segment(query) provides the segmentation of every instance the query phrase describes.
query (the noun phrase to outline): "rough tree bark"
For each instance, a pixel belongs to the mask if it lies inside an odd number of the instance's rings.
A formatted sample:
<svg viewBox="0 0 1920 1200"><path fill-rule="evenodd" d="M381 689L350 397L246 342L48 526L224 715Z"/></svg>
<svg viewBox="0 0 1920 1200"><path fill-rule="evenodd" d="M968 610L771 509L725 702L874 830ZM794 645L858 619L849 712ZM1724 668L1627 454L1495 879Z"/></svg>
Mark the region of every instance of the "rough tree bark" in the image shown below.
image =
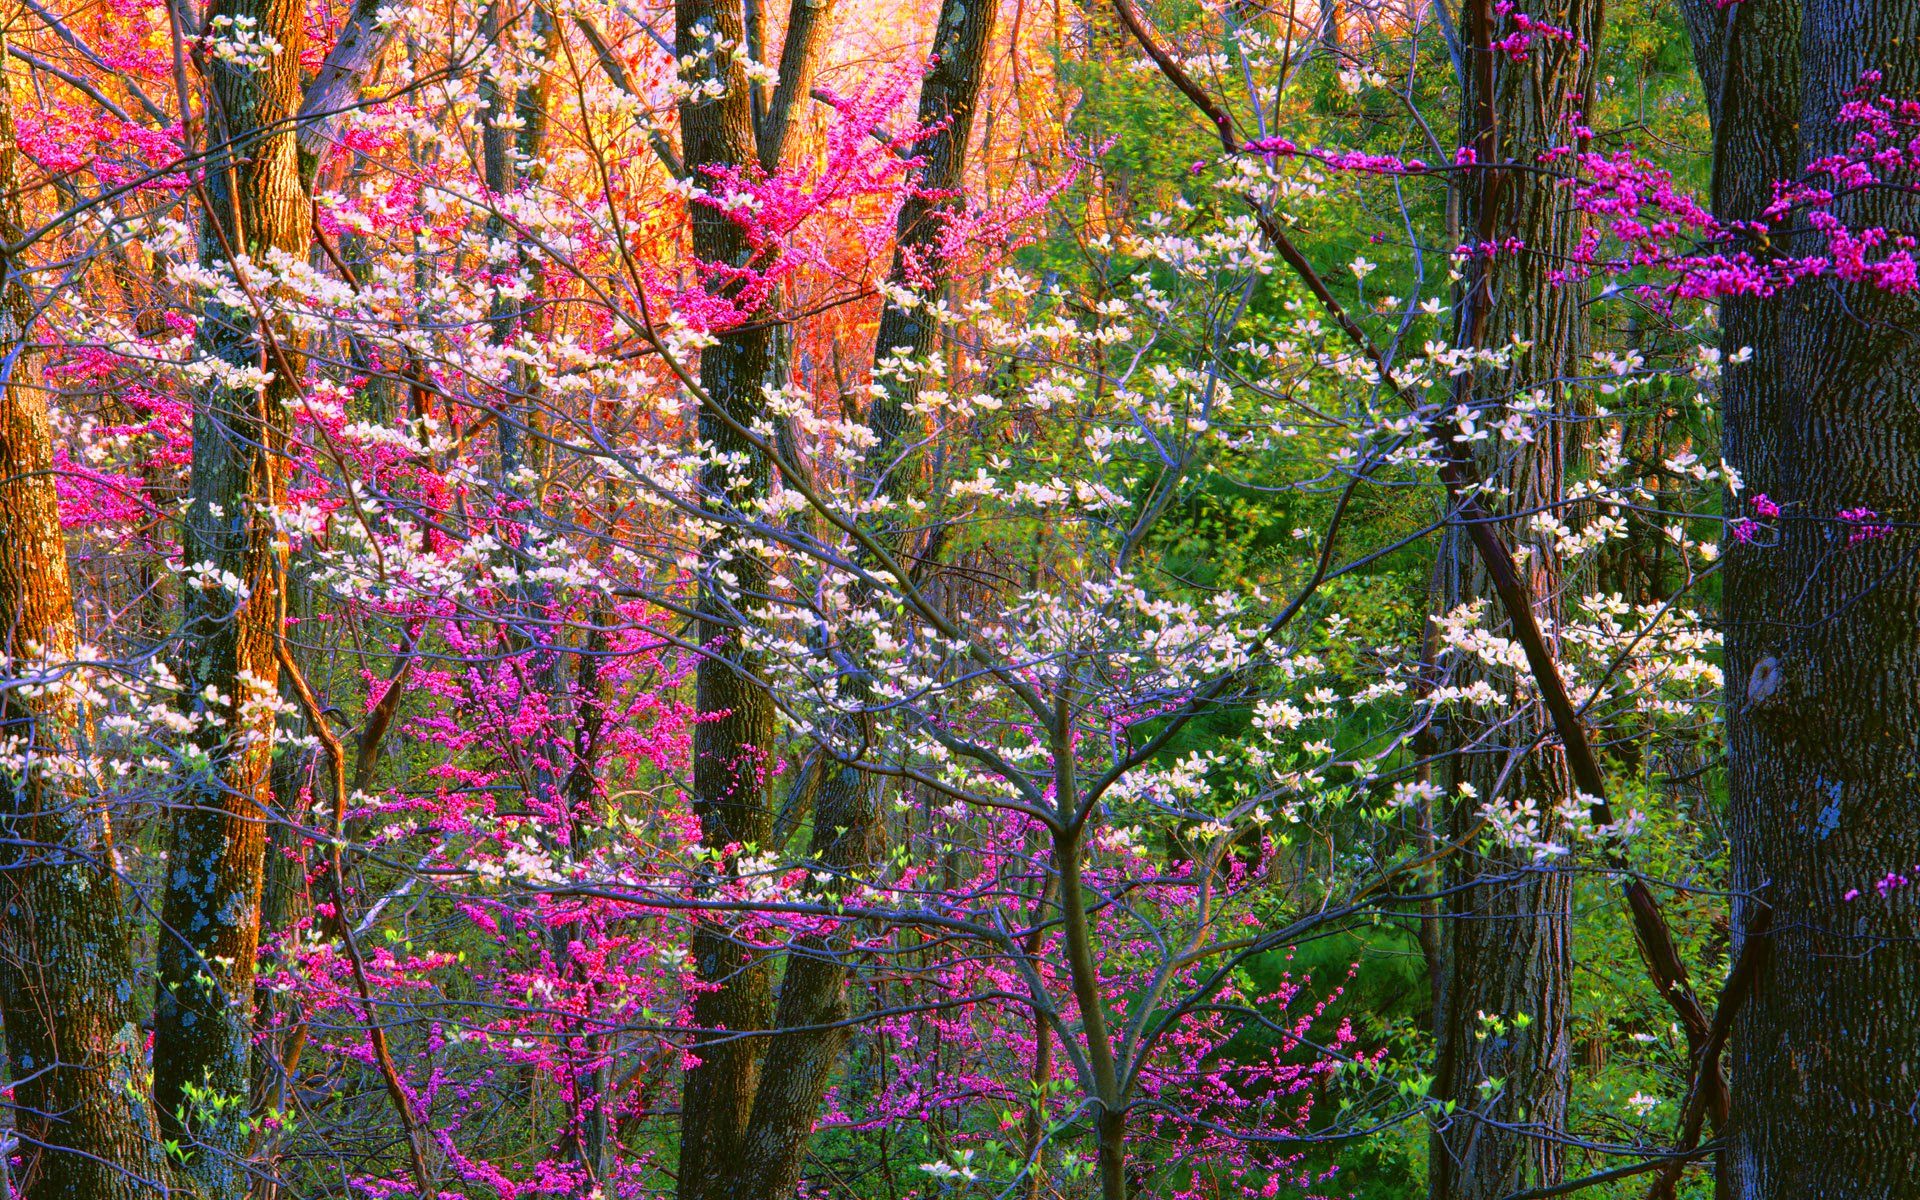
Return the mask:
<svg viewBox="0 0 1920 1200"><path fill-rule="evenodd" d="M766 789L772 765L773 706L759 679L760 659L749 651L739 628L767 579L766 564L727 516L753 512L770 491L770 463L754 445L731 429L729 419L749 427L766 415L762 385L772 370L776 347L772 324L758 320L720 334L701 354L700 384L708 399L698 416L699 436L713 457L701 472L701 490L720 520L701 550L698 639L705 651L696 669L696 707L702 718L694 733L694 806L705 845L717 851L736 844L768 845L773 823ZM701 923L693 937L692 958L701 988L692 1005L694 1023L707 1032L694 1039L689 1051L699 1061L683 1073L678 1191L681 1200L727 1200L741 1160L759 1074L759 1045L747 1035L768 1028L773 1004L769 964L716 924ZM716 52L716 43L742 47L747 33L738 0L675 0L676 44L686 83L719 82L720 95L697 94L679 106L684 167L696 179L705 167L746 168L760 161L751 94L741 56ZM693 253L703 261L744 266L749 252L742 230L730 217L706 205L691 205ZM715 864L715 877L735 869L731 862Z"/></svg>
<svg viewBox="0 0 1920 1200"><path fill-rule="evenodd" d="M274 651L282 544L271 512L282 496L289 399L298 386L294 348L264 325L253 301L232 307L209 298L200 313L200 350L238 372L269 372L265 386L215 379L196 397L189 501L181 538L188 567L207 564L213 572L186 591L182 646L183 707L197 723L193 741L203 759L184 779L171 815L168 865L156 967L154 1090L162 1134L180 1142L187 1173L208 1200L235 1200L246 1195L252 1002L266 825L272 813L268 773L279 670ZM258 70L209 56L202 262L215 265L244 258L262 265L274 249L303 261L308 250L309 216L295 139L306 16L303 0L217 0L209 15L251 20L282 47ZM250 289L261 306L271 302L256 286Z"/></svg>
<svg viewBox="0 0 1920 1200"><path fill-rule="evenodd" d="M1449 861L1448 883L1454 887L1441 938L1441 969L1435 972L1436 1098L1456 1102L1454 1117L1431 1135L1429 1182L1431 1200L1494 1200L1526 1186L1559 1182L1569 1082L1570 876L1535 863L1530 849L1478 853L1472 833L1482 802L1532 800L1548 822L1573 790L1563 752L1549 737L1515 766L1509 755L1544 738L1552 722L1539 703L1520 698L1506 722L1491 728L1460 720L1446 730L1458 751L1451 761L1448 835L1470 847ZM1461 197L1463 239L1482 243L1518 237L1527 249L1497 263L1480 256L1460 303L1461 343L1498 348L1518 339L1532 345L1507 368L1462 378L1461 401L1488 409L1542 390L1556 415L1567 412L1567 390L1558 382L1572 372L1587 335L1577 290L1554 286L1549 275L1575 247L1582 226L1568 190L1548 175L1498 169L1497 163L1533 166L1546 149L1565 144L1593 80L1593 52L1561 40L1540 43L1520 62L1488 49L1486 4L1466 19L1472 35L1462 102L1463 138L1492 169L1470 177ZM1552 511L1565 497L1566 437L1563 424L1549 421L1531 444L1482 443L1481 473L1496 486L1504 512ZM1443 542L1442 609L1480 600L1497 614L1493 585L1476 551L1457 528ZM1525 566L1536 619L1550 637L1559 617L1560 566L1549 539L1531 539L1523 516L1507 532L1529 548ZM1582 46L1598 46L1601 20L1600 0L1570 0L1533 15L1574 32ZM1524 696L1522 671L1490 681L1506 697ZM1499 1016L1505 1026L1482 1027L1481 1013ZM1459 796L1459 783L1472 784L1475 796Z"/></svg>
<svg viewBox="0 0 1920 1200"><path fill-rule="evenodd" d="M10 1181L25 1200L142 1200L162 1194L166 1172L142 1083L142 1040L132 1001L132 954L108 816L89 794L80 761L85 721L71 694L57 686L34 693L16 686L0 694L0 902L0 1002L20 1159ZM12 677L73 662L77 644L73 596L54 480L50 421L40 353L31 343L32 299L10 256L0 286L0 674ZM24 233L11 81L0 69L0 242L15 243ZM0 11L0 65L5 61L4 30L15 26L17 12Z"/></svg>
<svg viewBox="0 0 1920 1200"><path fill-rule="evenodd" d="M756 124L756 136L760 165L768 172L776 171L785 159L787 144L804 99L810 95L818 63L831 26L833 0L798 0L790 6L775 88Z"/></svg>
<svg viewBox="0 0 1920 1200"><path fill-rule="evenodd" d="M741 1181L734 1195L752 1200L785 1200L795 1194L815 1116L847 1038L846 933L803 940L789 957L781 983L774 1027L751 1116ZM914 280L939 292L947 269L932 253L943 228L942 214L963 182L967 150L998 9L994 0L945 0L936 23L930 70L921 85L917 120L941 131L916 149L924 158L917 189L899 213L892 281L902 287ZM870 862L878 831L878 789L875 780L854 761L875 744L872 713L860 711L840 721L831 738L849 761L821 763L809 858L842 878ZM878 440L868 455L882 492L896 500L907 493L911 481L894 465L921 375L889 375L867 419ZM889 301L883 310L874 352L875 366L896 354L918 363L931 349L935 330L921 310ZM867 679L849 679L842 694L850 704L868 704L872 694ZM891 549L902 544L905 532L889 518L880 536ZM872 589L855 586L855 605L870 599Z"/></svg>
<svg viewBox="0 0 1920 1200"><path fill-rule="evenodd" d="M1723 345L1754 350L1750 364L1730 366L1723 380L1725 458L1744 475L1747 496L1763 492L1783 506L1776 545L1731 545L1725 573L1729 795L1736 950L1754 925L1760 900L1772 906L1773 948L1729 1047L1735 1097L1718 1166L1720 1194L1730 1200L1885 1200L1912 1195L1920 1138L1913 1072L1920 1049L1920 909L1898 895L1882 901L1872 882L1920 863L1920 622L1920 570L1911 528L1856 542L1836 512L1865 507L1896 523L1920 520L1920 305L1861 286L1819 279L1772 300L1730 299L1723 309ZM1834 119L1849 96L1920 97L1920 5L1910 0L1754 0L1723 10L1702 2L1687 6L1697 61L1715 114L1715 204L1723 219L1752 219L1771 198L1771 186L1819 157L1848 149L1854 132ZM1837 212L1848 226L1920 227L1920 197L1879 189L1843 198ZM1819 253L1819 243L1804 223L1759 252ZM1862 87L1869 69L1884 77Z"/></svg>
<svg viewBox="0 0 1920 1200"><path fill-rule="evenodd" d="M275 814L266 834L260 924L268 934L289 929L312 916L313 900L308 880L310 864L306 846L311 806L302 805L304 790L312 778L314 755L287 752L274 759L268 779ZM255 1047L253 1066L255 1113L288 1108L292 1100L294 1075L304 1050L307 1032L305 1012L297 999L275 988L271 973L287 961L283 948L261 950L262 975L255 985L254 1018L261 1033ZM259 1144L271 1157L272 1138L262 1129Z"/></svg>

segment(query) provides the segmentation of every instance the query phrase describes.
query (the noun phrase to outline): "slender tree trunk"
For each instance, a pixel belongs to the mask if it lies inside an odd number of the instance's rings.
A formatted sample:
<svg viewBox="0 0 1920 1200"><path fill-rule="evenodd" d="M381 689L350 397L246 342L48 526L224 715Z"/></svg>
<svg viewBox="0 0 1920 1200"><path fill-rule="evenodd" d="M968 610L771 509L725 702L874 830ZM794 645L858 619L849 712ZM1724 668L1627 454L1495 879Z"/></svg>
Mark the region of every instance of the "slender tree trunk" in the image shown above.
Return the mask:
<svg viewBox="0 0 1920 1200"><path fill-rule="evenodd" d="M1865 507L1896 523L1920 520L1920 309L1912 298L1822 279L1771 300L1730 300L1723 310L1725 348L1752 347L1752 362L1729 368L1723 380L1725 456L1745 477L1743 498L1763 492L1784 508L1774 545L1731 545L1726 564L1727 699L1735 953L1762 902L1772 906L1774 947L1729 1044L1735 1098L1718 1167L1721 1194L1731 1200L1892 1200L1913 1195L1920 1145L1914 1074L1920 1051L1920 907L1898 892L1883 900L1873 882L1920 864L1920 632L1920 568L1910 527L1859 541L1835 513ZM1723 219L1752 219L1768 201L1773 180L1797 177L1802 164L1850 149L1855 130L1835 120L1844 101L1881 93L1900 99L1920 98L1920 5L1910 0L1754 0L1728 11L1697 4L1687 14L1715 119L1715 202ZM1859 191L1836 206L1847 227L1920 228L1920 200L1904 190ZM1791 235L1792 253L1819 253L1820 240L1804 224Z"/></svg>
<svg viewBox="0 0 1920 1200"><path fill-rule="evenodd" d="M920 188L903 204L897 223L897 248L891 273L895 285L905 285L914 271L937 291L944 287L949 266L935 256L935 247L943 230L942 217L956 202L950 195L964 185L969 141L992 44L998 9L997 0L969 4L963 0L943 0L933 39L931 68L922 83L918 113L921 123L951 122L942 132L915 149L926 159L920 175ZM922 360L931 348L936 331L925 306L906 307L889 300L883 311L873 353L876 365L893 356ZM868 417L882 441L897 443L904 431L908 407L918 395L917 374L904 379L888 379L886 391ZM891 454L871 461L891 462Z"/></svg>
<svg viewBox="0 0 1920 1200"><path fill-rule="evenodd" d="M274 652L281 545L272 511L281 498L297 357L283 332L277 340L249 301L233 307L209 298L202 310L198 334L201 350L234 373L209 383L196 401L189 505L183 525L183 555L190 568L206 564L209 573L187 591L182 653L185 712L198 723L193 742L203 760L190 771L173 812L158 951L153 1068L162 1134L180 1142L188 1173L209 1200L234 1200L245 1195L250 1042L265 829L273 811L267 778L279 671ZM218 264L242 257L263 265L274 249L303 261L308 247L308 206L294 136L306 18L302 0L218 0L210 15L251 20L282 47L258 69L210 58L202 262ZM248 370L271 375L264 387L245 382ZM254 285L258 304L272 302Z"/></svg>
<svg viewBox="0 0 1920 1200"><path fill-rule="evenodd" d="M762 114L755 118L760 165L768 172L776 171L785 160L789 137L808 96L832 21L834 0L796 0L790 5L780 61L780 76ZM754 0L763 9L764 0Z"/></svg>
<svg viewBox="0 0 1920 1200"><path fill-rule="evenodd" d="M584 990L583 1013L570 1054L573 1114L567 1137L577 1160L596 1184L606 1185L611 1179L617 1147L610 1105L616 1100L612 1065L617 1034L608 1018L596 1011L600 985L591 981L569 947L557 947L556 957L565 963L569 977ZM606 723L608 694L601 672L610 648L606 632L615 619L610 605L603 601L594 605L585 642L577 662L573 693L574 721L570 771L564 787L577 838L588 836L582 827L597 826L603 801L599 777Z"/></svg>
<svg viewBox="0 0 1920 1200"><path fill-rule="evenodd" d="M57 686L33 694L15 687L0 695L0 738L9 764L0 770L0 1000L20 1159L10 1178L24 1200L138 1200L161 1194L166 1172L142 1083L142 1035L134 1022L132 954L108 816L89 793L82 758L86 722L71 693ZM70 576L54 481L51 432L40 352L31 345L32 300L10 257L0 284L0 570L0 674L11 676L73 663L77 640ZM0 71L0 242L13 243L22 237L21 198L10 72ZM5 59L4 34L19 18L10 4L0 27L0 60Z"/></svg>
<svg viewBox="0 0 1920 1200"><path fill-rule="evenodd" d="M1456 723L1449 835L1470 845L1449 863L1449 883L1463 887L1450 899L1435 1000L1436 1096L1457 1104L1453 1117L1433 1134L1429 1175L1431 1200L1494 1200L1524 1187L1559 1182L1569 1085L1570 877L1523 848L1480 853L1474 830L1482 803L1534 802L1550 837L1554 810L1572 793L1563 751L1549 738L1508 773L1510 755L1548 733L1549 716L1525 697L1521 676L1503 672L1492 684L1514 704L1497 728ZM1505 370L1483 372L1461 390L1475 409L1492 409L1541 388L1556 415L1567 415L1566 377L1587 337L1577 290L1553 285L1550 274L1576 246L1581 224L1566 188L1530 171L1487 171L1475 176L1462 196L1463 224L1474 241L1522 240L1526 250L1494 262L1481 256L1461 301L1463 343L1502 348L1517 338L1532 345ZM1483 30L1466 64L1463 140L1476 145L1482 162L1534 164L1546 149L1565 144L1592 83L1593 53L1558 40L1536 44L1522 62L1488 52ZM1532 444L1483 443L1482 472L1502 487L1507 512L1555 511L1564 498L1567 449L1562 425L1548 422ZM1445 608L1494 597L1493 586L1467 539L1456 528L1445 541L1447 585L1439 589ZM1537 619L1550 636L1558 620L1561 573L1549 540L1539 540L1524 562ZM1600 0L1569 0L1534 16L1573 30L1582 44L1598 45ZM1507 536L1528 541L1525 517L1519 517Z"/></svg>
<svg viewBox="0 0 1920 1200"><path fill-rule="evenodd" d="M789 958L781 984L775 1024L751 1118L742 1181L734 1195L755 1200L788 1200L798 1187L806 1146L824 1093L847 1041L847 932L804 940ZM941 231L939 212L951 199L927 200L928 195L946 197L963 185L967 150L998 8L996 0L945 0L936 23L932 67L922 83L918 114L920 123L942 129L919 150L925 159L916 190L900 214L892 280L903 287L916 275L939 291L945 282L945 266L930 253ZM809 858L842 878L869 865L879 831L878 784L858 764L822 763ZM892 469L921 376L890 376L867 419L878 440L867 458L877 473ZM874 354L876 365L896 353L918 361L930 351L935 330L919 310L889 302L883 311ZM849 714L834 730L835 749L852 760L867 754L877 745L872 714L862 711ZM872 694L866 678L849 679L842 694L850 705L868 704ZM884 494L897 499L909 492L909 482L898 469L879 483ZM889 515L881 538L895 549L904 543L903 532ZM855 586L855 605L870 600L870 588Z"/></svg>
<svg viewBox="0 0 1920 1200"><path fill-rule="evenodd" d="M1089 922L1082 868L1085 851L1081 833L1053 833L1053 862L1059 874L1060 922L1069 973L1092 1079L1097 1166L1102 1200L1128 1200L1129 1186L1125 1148L1125 1109L1111 1031L1107 1023L1106 998L1100 993L1099 954ZM1071 784L1072 771L1056 769L1056 791L1060 796L1075 797L1078 789L1059 783ZM1054 737L1053 748L1057 762L1070 752L1063 737ZM1058 801L1063 814L1073 801Z"/></svg>
<svg viewBox="0 0 1920 1200"><path fill-rule="evenodd" d="M291 752L276 757L269 774L274 811L267 835L261 905L261 927L270 934L284 931L312 917L312 898L308 880L310 865L307 849L311 815L309 805L302 803L315 766L313 755ZM255 1061L256 1108L284 1107L290 1098L290 1080L285 1076L297 1060L297 1052L288 1057L288 1040L304 1041L304 1019L296 999L274 990L269 979L255 989L255 1011L263 1029L278 1015L277 1030L269 1039L267 1051ZM285 959L284 948L271 956L263 949L261 960Z"/></svg>
<svg viewBox="0 0 1920 1200"><path fill-rule="evenodd" d="M1034 1056L1029 1080L1030 1094L1022 1132L1022 1159L1028 1174L1021 1190L1027 1200L1040 1200L1046 1189L1045 1144L1048 1120L1046 1097L1051 1084L1053 1055L1052 1028L1043 1017L1034 1021Z"/></svg>

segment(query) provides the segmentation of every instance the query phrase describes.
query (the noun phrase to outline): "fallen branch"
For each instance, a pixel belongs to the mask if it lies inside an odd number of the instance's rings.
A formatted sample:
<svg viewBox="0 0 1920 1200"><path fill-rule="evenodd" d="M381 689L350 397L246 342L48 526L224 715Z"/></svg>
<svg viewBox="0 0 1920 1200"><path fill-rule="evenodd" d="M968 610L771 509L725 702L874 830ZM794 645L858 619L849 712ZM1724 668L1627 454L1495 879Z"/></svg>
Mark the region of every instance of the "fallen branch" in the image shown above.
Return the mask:
<svg viewBox="0 0 1920 1200"><path fill-rule="evenodd" d="M1720 1149L1720 1143L1716 1141L1683 1153L1663 1154L1641 1162L1607 1170L1558 1184L1543 1186L1505 1196L1501 1200L1546 1200L1655 1171L1675 1162L1682 1164L1708 1156Z"/></svg>

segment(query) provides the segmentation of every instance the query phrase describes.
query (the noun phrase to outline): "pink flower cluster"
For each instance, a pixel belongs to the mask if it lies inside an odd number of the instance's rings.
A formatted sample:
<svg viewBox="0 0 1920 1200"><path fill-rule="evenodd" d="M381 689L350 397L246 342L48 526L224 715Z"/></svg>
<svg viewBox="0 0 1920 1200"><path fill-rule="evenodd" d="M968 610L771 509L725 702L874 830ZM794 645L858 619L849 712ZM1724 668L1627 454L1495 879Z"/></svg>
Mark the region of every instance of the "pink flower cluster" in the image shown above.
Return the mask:
<svg viewBox="0 0 1920 1200"><path fill-rule="evenodd" d="M1894 892L1907 887L1913 883L1913 878L1896 870L1890 872L1871 886L1883 900L1889 898ZM1861 897L1863 893L1861 889L1855 888L1847 891L1842 898L1844 902L1851 902ZM1920 864L1912 868L1915 876L1920 876Z"/></svg>
<svg viewBox="0 0 1920 1200"><path fill-rule="evenodd" d="M1431 169L1422 159L1356 151L1341 151L1316 147L1301 147L1291 139L1276 136L1248 140L1241 145L1245 152L1278 157L1303 157L1316 160L1335 170L1367 174L1390 175L1418 175L1428 173Z"/></svg>
<svg viewBox="0 0 1920 1200"><path fill-rule="evenodd" d="M1848 544L1853 545L1866 541L1883 538L1892 532L1893 526L1878 521L1878 514L1865 506L1840 510L1837 514L1838 519L1849 527Z"/></svg>
<svg viewBox="0 0 1920 1200"><path fill-rule="evenodd" d="M1761 527L1754 518L1742 516L1728 522L1728 531L1737 543L1751 544ZM1781 511L1780 506L1769 498L1764 492L1753 496L1749 503L1756 517L1764 519L1778 518Z"/></svg>
<svg viewBox="0 0 1920 1200"><path fill-rule="evenodd" d="M1498 0L1494 7L1496 13L1507 18L1514 27L1513 31L1494 43L1493 48L1515 62L1526 61L1536 40L1562 41L1574 45L1580 53L1590 53L1590 47L1570 30L1538 20L1523 12L1515 12L1512 0Z"/></svg>
<svg viewBox="0 0 1920 1200"><path fill-rule="evenodd" d="M1879 225L1851 225L1841 207L1848 197L1877 189L1920 189L1920 100L1863 94L1841 106L1839 122L1856 128L1846 150L1813 161L1802 179L1777 181L1772 202L1757 221L1721 220L1696 198L1678 188L1671 174L1629 149L1601 152L1581 149L1593 131L1576 119L1569 124L1574 143L1551 147L1539 156L1538 167L1567 161L1573 167L1564 180L1578 209L1594 217L1558 278L1564 282L1604 275L1628 281L1639 298L1661 309L1678 300L1709 300L1735 296L1771 297L1807 278L1828 277L1902 295L1920 291L1920 238ZM1282 136L1244 142L1247 153L1311 158L1334 170L1393 176L1429 174L1433 169L1419 158L1301 146ZM1519 58L1537 38L1572 39L1572 33L1516 12L1503 0L1498 9L1518 27L1499 47ZM1481 166L1472 146L1460 146L1453 157L1456 170ZM1876 72L1863 75L1862 93L1879 81ZM1793 252L1807 240L1817 246L1816 252Z"/></svg>

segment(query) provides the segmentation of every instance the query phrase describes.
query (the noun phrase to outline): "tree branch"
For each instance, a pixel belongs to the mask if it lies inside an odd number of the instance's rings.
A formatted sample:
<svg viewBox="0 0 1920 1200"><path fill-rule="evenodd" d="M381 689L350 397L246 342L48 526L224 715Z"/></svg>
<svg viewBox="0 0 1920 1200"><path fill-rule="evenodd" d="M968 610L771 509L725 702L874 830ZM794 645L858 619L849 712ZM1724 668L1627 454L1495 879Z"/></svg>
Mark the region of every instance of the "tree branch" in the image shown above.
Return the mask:
<svg viewBox="0 0 1920 1200"><path fill-rule="evenodd" d="M306 89L297 115L299 148L304 153L321 159L333 142L337 117L358 103L360 91L392 41L398 24L380 24L381 0L356 0L331 50Z"/></svg>
<svg viewBox="0 0 1920 1200"><path fill-rule="evenodd" d="M140 87L129 76L112 68L65 24L35 0L23 0L26 7L33 12L48 29L78 52L97 68L117 78L148 115L157 123L164 126L171 123L172 119L166 111L148 97Z"/></svg>
<svg viewBox="0 0 1920 1200"><path fill-rule="evenodd" d="M796 118L799 98L813 93L812 83L831 17L831 0L792 0L779 66L779 79L756 131L757 148L762 168L771 173L782 163L786 141Z"/></svg>
<svg viewBox="0 0 1920 1200"><path fill-rule="evenodd" d="M588 16L578 14L575 18L576 26L587 39L594 51L598 64L615 86L636 100L640 98L625 67L603 35ZM636 123L640 125L651 148L672 177L677 180L687 179L687 170L679 155L664 135L647 125L636 114Z"/></svg>
<svg viewBox="0 0 1920 1200"><path fill-rule="evenodd" d="M1693 1076L1683 1110L1678 1142L1682 1152L1691 1152L1699 1139L1714 1082L1719 1080L1719 1057L1729 1037L1735 1016L1755 988L1771 947L1772 906L1762 904L1752 920L1735 965L1723 989L1709 1035L1695 1059ZM1675 1184L1687 1159L1676 1158L1662 1166L1659 1176L1648 1192L1648 1200L1672 1200Z"/></svg>

